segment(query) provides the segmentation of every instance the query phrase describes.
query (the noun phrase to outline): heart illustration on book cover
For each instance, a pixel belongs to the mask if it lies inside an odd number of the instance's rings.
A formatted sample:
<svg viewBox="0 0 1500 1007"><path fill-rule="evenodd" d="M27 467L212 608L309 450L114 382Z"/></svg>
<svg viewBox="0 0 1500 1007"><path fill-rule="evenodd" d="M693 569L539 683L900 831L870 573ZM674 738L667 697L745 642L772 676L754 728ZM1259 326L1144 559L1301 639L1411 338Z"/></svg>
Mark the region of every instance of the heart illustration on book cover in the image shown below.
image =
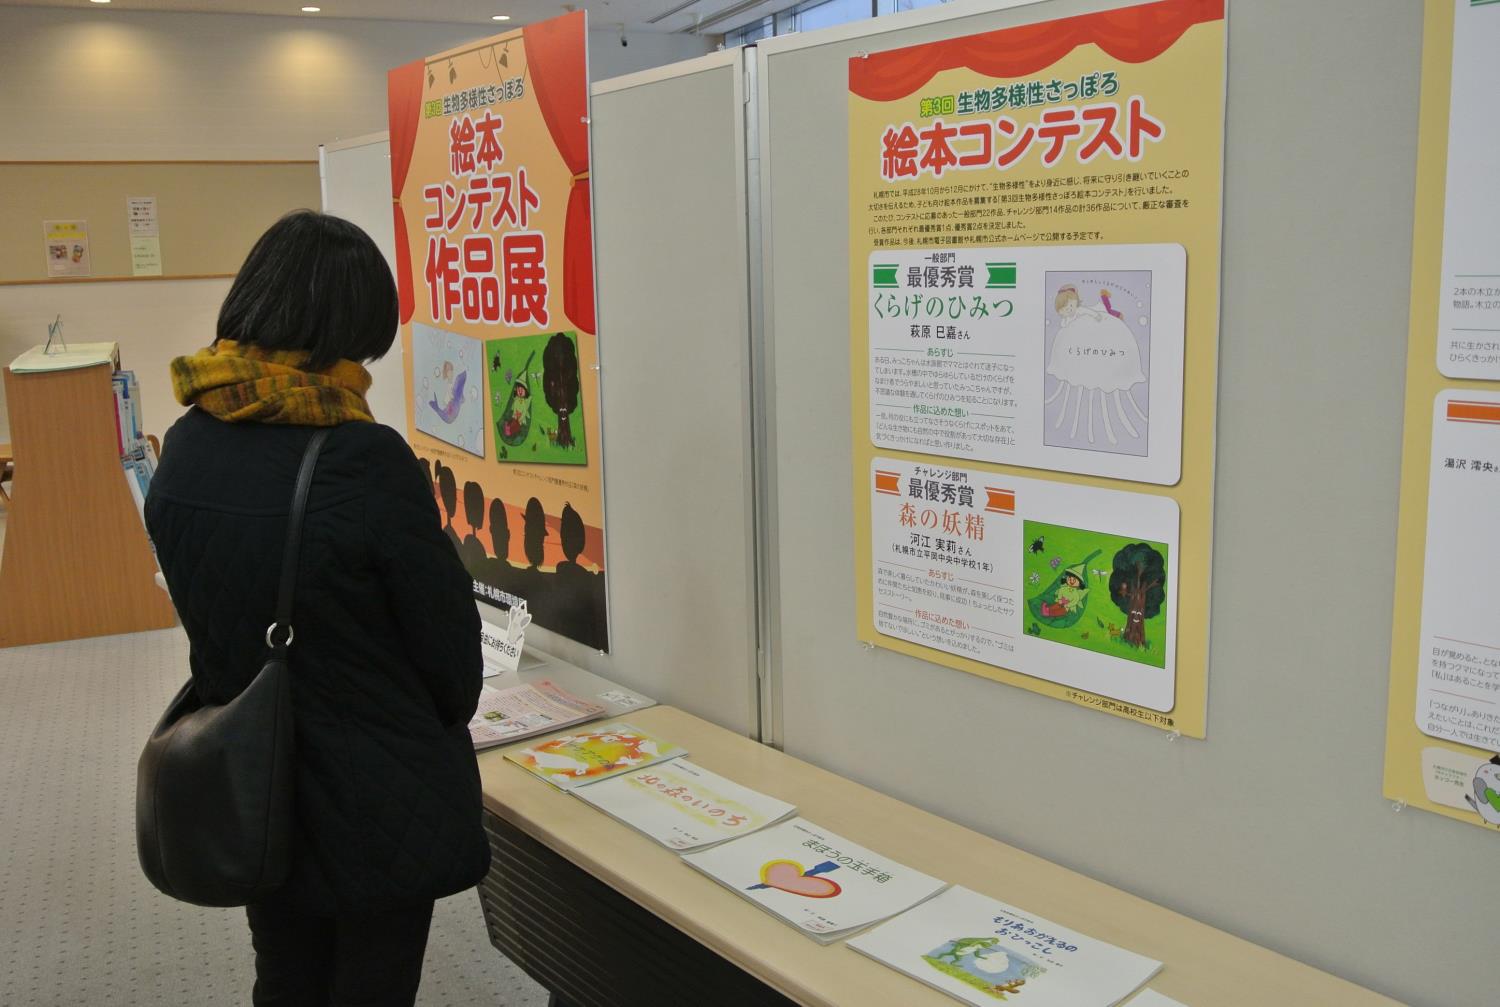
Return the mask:
<svg viewBox="0 0 1500 1007"><path fill-rule="evenodd" d="M809 898L831 898L842 893L842 888L838 883L820 875L838 869L839 865L832 861L826 861L806 870L801 864L788 860L774 860L763 865L760 871L761 884L751 886L745 890L770 888Z"/></svg>

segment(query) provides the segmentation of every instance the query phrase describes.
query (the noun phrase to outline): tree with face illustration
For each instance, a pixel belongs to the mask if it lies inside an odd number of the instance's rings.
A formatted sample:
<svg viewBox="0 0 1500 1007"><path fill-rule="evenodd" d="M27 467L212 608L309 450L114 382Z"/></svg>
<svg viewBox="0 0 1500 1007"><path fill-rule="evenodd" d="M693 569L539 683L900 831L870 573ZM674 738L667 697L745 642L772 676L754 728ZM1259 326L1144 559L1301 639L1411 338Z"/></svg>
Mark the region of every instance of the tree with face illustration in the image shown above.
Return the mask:
<svg viewBox="0 0 1500 1007"><path fill-rule="evenodd" d="M1124 547L1115 554L1109 585L1110 600L1125 614L1126 623L1120 639L1133 648L1142 648L1148 645L1145 635L1145 621L1158 615L1165 598L1166 576L1165 561L1161 553L1146 543L1137 543Z"/></svg>
<svg viewBox="0 0 1500 1007"><path fill-rule="evenodd" d="M550 338L543 352L543 389L545 400L558 418L557 445L562 448L571 448L575 443L570 424L570 417L578 408L580 392L579 363L574 343L566 334L558 333Z"/></svg>

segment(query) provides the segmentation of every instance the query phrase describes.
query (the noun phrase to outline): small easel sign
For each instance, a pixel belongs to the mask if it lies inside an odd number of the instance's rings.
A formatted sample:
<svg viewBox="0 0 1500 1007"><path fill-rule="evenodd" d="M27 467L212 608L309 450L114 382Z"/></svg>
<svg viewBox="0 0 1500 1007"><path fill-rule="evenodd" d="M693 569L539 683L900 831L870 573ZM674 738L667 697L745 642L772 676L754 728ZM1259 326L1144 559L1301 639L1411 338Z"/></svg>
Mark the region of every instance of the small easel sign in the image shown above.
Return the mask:
<svg viewBox="0 0 1500 1007"><path fill-rule="evenodd" d="M517 672L524 643L524 633L532 618L528 610L526 602L522 600L512 605L509 611L507 626L503 629L486 621L481 623L481 640L486 678L506 672Z"/></svg>

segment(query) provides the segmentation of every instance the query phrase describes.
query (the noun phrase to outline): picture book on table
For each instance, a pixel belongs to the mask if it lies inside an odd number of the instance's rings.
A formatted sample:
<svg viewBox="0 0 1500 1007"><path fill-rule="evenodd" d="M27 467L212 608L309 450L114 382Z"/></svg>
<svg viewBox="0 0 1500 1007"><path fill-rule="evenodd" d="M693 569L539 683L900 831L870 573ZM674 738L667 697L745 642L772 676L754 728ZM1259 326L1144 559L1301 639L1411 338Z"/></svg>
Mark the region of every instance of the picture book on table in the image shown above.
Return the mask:
<svg viewBox="0 0 1500 1007"><path fill-rule="evenodd" d="M795 818L730 842L684 856L684 862L791 924L820 943L828 943L906 910L942 890L946 882L917 872L817 826L803 818Z"/></svg>
<svg viewBox="0 0 1500 1007"><path fill-rule="evenodd" d="M535 745L505 754L505 758L562 789L568 790L689 754L684 749L650 735L622 722L613 722L589 731L566 734L546 739Z"/></svg>
<svg viewBox="0 0 1500 1007"><path fill-rule="evenodd" d="M1113 1007L1156 974L1162 963L1089 937L965 888L956 887L848 943L853 949L964 1002L982 1007L1012 1000L1025 1007Z"/></svg>
<svg viewBox="0 0 1500 1007"><path fill-rule="evenodd" d="M616 819L674 850L689 850L747 835L795 813L792 805L761 794L680 758L613 777L609 780L577 790L578 796Z"/></svg>
<svg viewBox="0 0 1500 1007"><path fill-rule="evenodd" d="M598 718L604 715L606 707L569 693L548 680L532 684L525 684L504 689L482 686L476 713L469 723L469 730L475 749L482 749L521 740Z"/></svg>

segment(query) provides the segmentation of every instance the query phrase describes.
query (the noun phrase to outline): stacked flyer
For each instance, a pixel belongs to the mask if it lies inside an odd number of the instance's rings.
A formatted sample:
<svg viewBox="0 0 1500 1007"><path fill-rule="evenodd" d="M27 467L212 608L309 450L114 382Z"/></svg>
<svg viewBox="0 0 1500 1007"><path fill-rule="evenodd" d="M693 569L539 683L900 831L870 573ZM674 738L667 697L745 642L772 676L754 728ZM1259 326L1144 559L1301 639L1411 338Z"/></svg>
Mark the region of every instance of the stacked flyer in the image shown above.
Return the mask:
<svg viewBox="0 0 1500 1007"><path fill-rule="evenodd" d="M621 721L580 732L566 733L506 754L505 758L673 850L683 853L682 862L825 945L874 927L847 942L851 949L965 1003L988 1006L1018 997L1030 1007L1116 1007L1162 968L1159 962L1094 939L1007 904L918 872L797 816L794 806L744 787L689 762L685 750Z"/></svg>
<svg viewBox="0 0 1500 1007"><path fill-rule="evenodd" d="M111 377L115 408L114 414L118 451L127 485L144 526L144 505L158 462L156 453L144 433L138 380L133 370L117 370Z"/></svg>
<svg viewBox="0 0 1500 1007"><path fill-rule="evenodd" d="M504 689L482 686L477 710L468 726L475 749L479 750L528 738L595 719L605 714L605 706L570 694L550 681L545 680L534 685L526 684Z"/></svg>

